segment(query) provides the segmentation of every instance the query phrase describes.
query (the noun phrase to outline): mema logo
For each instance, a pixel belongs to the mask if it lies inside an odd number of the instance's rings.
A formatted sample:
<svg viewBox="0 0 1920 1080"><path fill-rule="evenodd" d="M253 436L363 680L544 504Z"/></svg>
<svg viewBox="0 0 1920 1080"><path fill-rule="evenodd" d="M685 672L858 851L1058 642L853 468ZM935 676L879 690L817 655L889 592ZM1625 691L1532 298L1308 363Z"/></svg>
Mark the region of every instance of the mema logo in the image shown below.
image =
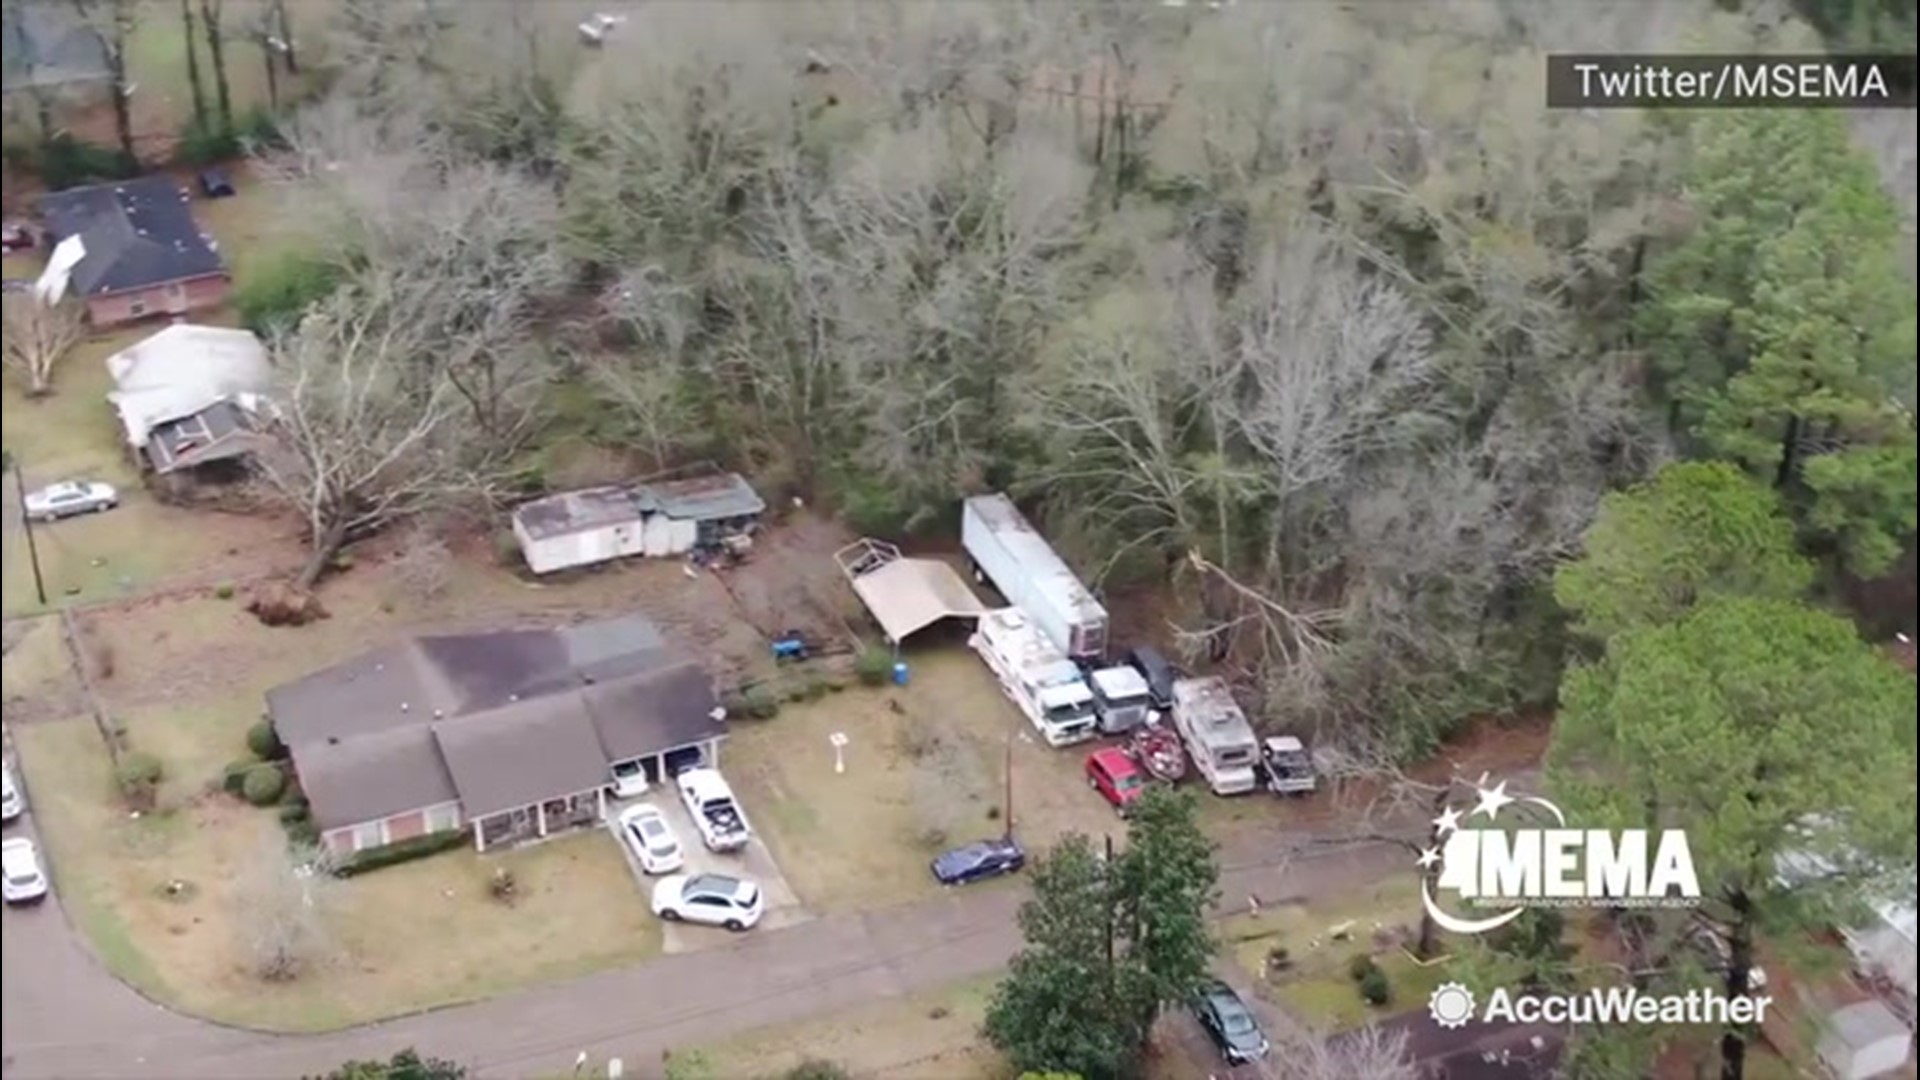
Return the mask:
<svg viewBox="0 0 1920 1080"><path fill-rule="evenodd" d="M1505 782L1488 787L1485 776L1475 787L1478 803L1466 814L1449 805L1434 822L1443 848L1426 847L1416 862L1425 874L1438 865L1437 880L1423 875L1422 897L1426 910L1443 929L1465 934L1485 933L1509 923L1529 907L1629 907L1690 906L1699 902L1700 888L1687 838L1681 830L1584 830L1568 828L1564 813L1546 798L1508 795ZM1467 917L1446 910L1434 892L1457 895L1461 906L1503 909L1488 917ZM1497 819L1509 807L1534 811L1533 817L1552 827L1505 827Z"/></svg>

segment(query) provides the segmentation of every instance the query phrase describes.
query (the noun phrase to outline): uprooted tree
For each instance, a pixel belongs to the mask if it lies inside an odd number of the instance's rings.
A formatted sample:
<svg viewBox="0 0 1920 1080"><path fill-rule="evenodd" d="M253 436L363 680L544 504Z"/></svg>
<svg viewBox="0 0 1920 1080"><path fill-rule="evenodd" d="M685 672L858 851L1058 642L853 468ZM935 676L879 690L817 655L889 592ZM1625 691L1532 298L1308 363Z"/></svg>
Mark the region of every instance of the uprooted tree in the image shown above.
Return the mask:
<svg viewBox="0 0 1920 1080"><path fill-rule="evenodd" d="M436 284L381 275L347 287L309 313L294 332L277 338L272 346L279 380L270 428L278 445L259 456L257 468L270 490L304 517L311 556L292 584L297 593L311 589L344 544L398 521L432 510L491 497L503 475L504 451L468 415L466 402L448 368L425 361L443 346L413 314Z"/></svg>
<svg viewBox="0 0 1920 1080"><path fill-rule="evenodd" d="M7 294L0 304L0 312L4 312L4 362L30 397L40 397L52 393L54 371L85 334L84 310L76 300L50 302L30 291Z"/></svg>

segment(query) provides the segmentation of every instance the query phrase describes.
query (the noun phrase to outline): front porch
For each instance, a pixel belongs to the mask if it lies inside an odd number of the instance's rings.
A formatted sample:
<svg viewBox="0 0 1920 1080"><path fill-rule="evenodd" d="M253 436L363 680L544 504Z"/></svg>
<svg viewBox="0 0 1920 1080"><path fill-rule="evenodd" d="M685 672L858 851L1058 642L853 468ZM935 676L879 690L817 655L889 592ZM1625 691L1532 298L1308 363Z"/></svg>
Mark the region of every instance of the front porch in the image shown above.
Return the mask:
<svg viewBox="0 0 1920 1080"><path fill-rule="evenodd" d="M604 787L482 817L472 822L476 851L484 852L491 848L528 843L547 838L551 834L598 822L605 815L606 795Z"/></svg>

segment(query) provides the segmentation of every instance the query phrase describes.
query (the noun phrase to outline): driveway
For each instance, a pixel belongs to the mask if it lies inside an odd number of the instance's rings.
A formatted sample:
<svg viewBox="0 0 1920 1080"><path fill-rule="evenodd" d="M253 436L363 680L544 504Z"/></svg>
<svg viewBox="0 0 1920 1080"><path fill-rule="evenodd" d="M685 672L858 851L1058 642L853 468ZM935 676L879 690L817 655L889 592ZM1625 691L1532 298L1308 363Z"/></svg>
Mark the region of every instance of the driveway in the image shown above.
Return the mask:
<svg viewBox="0 0 1920 1080"><path fill-rule="evenodd" d="M681 873L692 875L708 873L747 877L760 885L766 907L761 922L751 934L790 927L814 918L802 905L763 840L756 833L741 852L721 855L706 849L687 809L672 790L656 786L647 796L630 800L609 800L605 824L636 878L643 901L650 904L655 878L646 874L630 849L618 836L617 821L622 810L643 801L660 809L684 850L686 863ZM734 940L738 936L719 928L669 922L663 923L663 946L665 953L674 954L711 948Z"/></svg>

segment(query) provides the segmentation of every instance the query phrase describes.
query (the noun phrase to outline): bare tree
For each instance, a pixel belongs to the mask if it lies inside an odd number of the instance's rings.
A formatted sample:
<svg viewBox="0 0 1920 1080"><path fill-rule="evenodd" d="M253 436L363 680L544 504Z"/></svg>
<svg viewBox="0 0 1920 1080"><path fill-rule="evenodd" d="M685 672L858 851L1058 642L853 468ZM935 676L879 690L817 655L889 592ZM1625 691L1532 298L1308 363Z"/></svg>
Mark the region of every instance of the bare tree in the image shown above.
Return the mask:
<svg viewBox="0 0 1920 1080"><path fill-rule="evenodd" d="M230 84L225 58L224 0L199 0L200 24L204 34L212 67L216 97L223 131L232 131L234 124Z"/></svg>
<svg viewBox="0 0 1920 1080"><path fill-rule="evenodd" d="M326 920L334 880L329 859L320 848L290 849L278 835L269 840L270 849L253 861L241 884L243 928L257 978L267 982L292 982L326 960L331 949Z"/></svg>
<svg viewBox="0 0 1920 1080"><path fill-rule="evenodd" d="M134 87L128 69L128 41L140 17L140 5L134 0L70 0L77 14L100 38L110 79L111 102L118 141L127 162L138 163L133 131L130 99Z"/></svg>
<svg viewBox="0 0 1920 1080"><path fill-rule="evenodd" d="M488 499L503 472L502 448L468 418L463 395L447 368L419 363L419 355L438 346L436 328L410 318L440 284L430 280L398 281L383 275L342 290L307 316L296 331L272 343L279 383L274 398L276 416L269 426L277 448L258 457L258 468L273 492L305 518L312 555L294 584L304 590L316 582L342 544L425 511L465 501Z"/></svg>
<svg viewBox="0 0 1920 1080"><path fill-rule="evenodd" d="M1370 1024L1359 1029L1324 1038L1302 1030L1284 1030L1277 1039L1272 1053L1254 1068L1262 1080L1348 1080L1357 1076L1374 1080L1420 1080L1424 1074L1410 1056L1405 1031L1387 1031Z"/></svg>
<svg viewBox="0 0 1920 1080"><path fill-rule="evenodd" d="M203 131L207 129L207 105L198 53L198 36L192 0L180 0L180 14L182 26L182 44L185 54L194 123Z"/></svg>
<svg viewBox="0 0 1920 1080"><path fill-rule="evenodd" d="M55 369L85 334L84 307L74 298L51 303L30 291L22 293L8 293L0 304L0 312L4 313L4 361L30 397L39 397L52 393Z"/></svg>

